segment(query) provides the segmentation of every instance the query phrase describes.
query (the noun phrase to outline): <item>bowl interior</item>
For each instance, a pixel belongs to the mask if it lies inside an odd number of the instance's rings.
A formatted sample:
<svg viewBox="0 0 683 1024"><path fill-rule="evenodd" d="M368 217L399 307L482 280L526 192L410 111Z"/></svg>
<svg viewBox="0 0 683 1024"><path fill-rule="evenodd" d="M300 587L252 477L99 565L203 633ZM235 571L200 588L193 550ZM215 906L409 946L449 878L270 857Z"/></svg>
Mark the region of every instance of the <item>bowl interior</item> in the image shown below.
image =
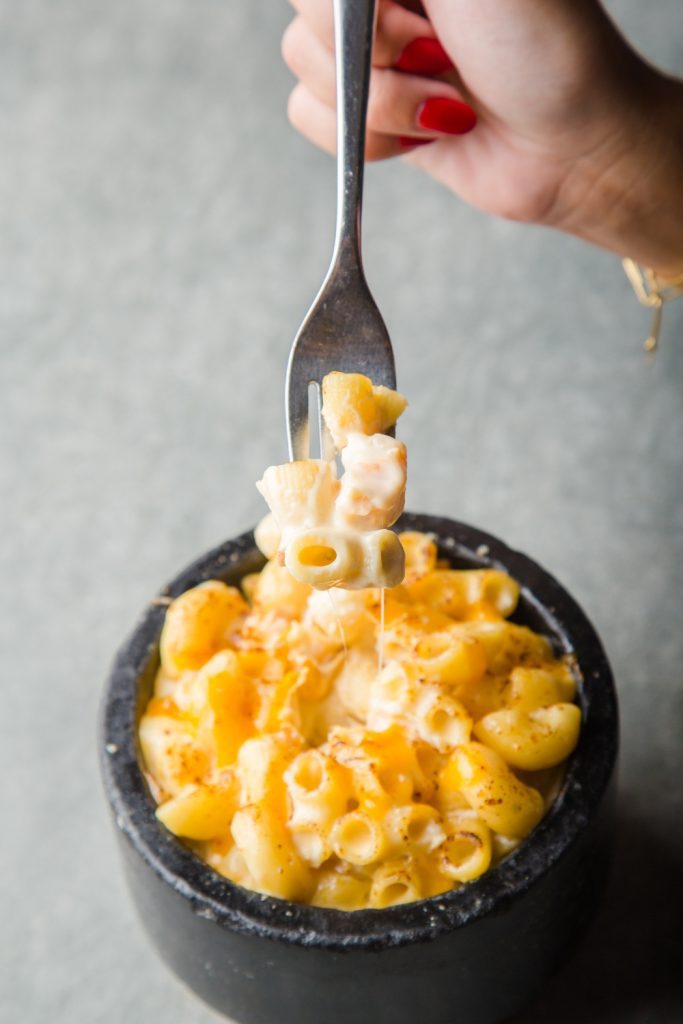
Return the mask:
<svg viewBox="0 0 683 1024"><path fill-rule="evenodd" d="M497 867L459 889L429 899L384 910L339 911L292 903L247 890L218 875L164 828L155 817L155 804L142 772L137 727L151 692L159 662L158 641L168 599L205 580L216 578L235 584L246 573L258 571L264 562L250 532L221 545L189 566L152 602L116 659L102 705L101 756L105 786L117 823L138 852L160 876L196 903L196 912L244 932L299 944L332 948L383 947L427 939L477 919L528 889L572 844L598 810L614 769L617 747L617 708L611 672L599 639L584 613L557 581L534 562L478 529L448 519L405 513L395 527L433 533L441 554L456 568L490 567L505 570L522 585L519 607L511 619L549 637L557 654L570 654L574 658L579 683L577 698L584 716L579 743L568 764L561 791L550 810L527 839Z"/></svg>

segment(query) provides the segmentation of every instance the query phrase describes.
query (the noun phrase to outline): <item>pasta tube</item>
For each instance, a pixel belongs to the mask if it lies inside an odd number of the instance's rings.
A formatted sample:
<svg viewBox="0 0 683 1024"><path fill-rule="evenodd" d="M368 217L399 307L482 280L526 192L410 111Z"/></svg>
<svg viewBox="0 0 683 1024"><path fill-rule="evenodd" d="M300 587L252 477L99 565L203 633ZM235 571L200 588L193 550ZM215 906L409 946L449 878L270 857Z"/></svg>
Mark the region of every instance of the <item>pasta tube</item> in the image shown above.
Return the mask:
<svg viewBox="0 0 683 1024"><path fill-rule="evenodd" d="M471 606L480 604L492 608L502 616L507 617L513 613L518 603L520 589L519 584L506 573L491 569L467 570L465 574L467 589L468 602Z"/></svg>
<svg viewBox="0 0 683 1024"><path fill-rule="evenodd" d="M413 582L422 577L436 568L437 554L437 546L431 536L415 531L404 531L398 535L405 553L406 573L406 582Z"/></svg>
<svg viewBox="0 0 683 1024"><path fill-rule="evenodd" d="M425 852L430 853L442 844L446 837L438 811L429 804L413 803L392 808L386 815L385 826L388 841L393 849L411 853Z"/></svg>
<svg viewBox="0 0 683 1024"><path fill-rule="evenodd" d="M370 892L370 906L378 909L415 901L421 899L423 894L418 870L412 858L403 858L386 862L379 867L375 873Z"/></svg>
<svg viewBox="0 0 683 1024"><path fill-rule="evenodd" d="M264 893L290 900L306 900L314 887L313 875L295 849L288 831L282 821L265 805L251 805L237 811L232 820L232 834L236 845L257 888Z"/></svg>
<svg viewBox="0 0 683 1024"><path fill-rule="evenodd" d="M368 905L370 886L370 880L334 870L326 870L319 875L318 884L311 902L316 906L340 909L349 911L362 908Z"/></svg>
<svg viewBox="0 0 683 1024"><path fill-rule="evenodd" d="M481 819L494 831L521 838L527 835L535 826L542 816L544 808L543 800L539 792L521 782L510 770L505 762L497 753L480 743L471 742L456 749L442 773L441 782L445 787L459 790Z"/></svg>
<svg viewBox="0 0 683 1024"><path fill-rule="evenodd" d="M286 766L294 753L298 752L288 740L284 733L254 737L246 741L239 750L236 773L241 787L241 804L246 805L259 805L268 806L277 817L284 821L287 815L286 793L283 775Z"/></svg>
<svg viewBox="0 0 683 1024"><path fill-rule="evenodd" d="M354 433L373 434L385 431L394 425L406 407L408 401L399 393L380 385L374 386L369 378L362 374L333 371L325 376L322 383L322 414L337 450L341 451L347 443L349 435Z"/></svg>
<svg viewBox="0 0 683 1024"><path fill-rule="evenodd" d="M351 794L351 782L344 768L328 756L315 749L309 749L298 755L291 763L284 776L289 796L290 805L289 826L295 828L302 826L321 826L327 828L341 815L346 811L347 802Z"/></svg>
<svg viewBox="0 0 683 1024"><path fill-rule="evenodd" d="M232 784L223 786L195 785L183 789L180 793L157 808L156 817L175 835L196 840L208 840L228 833L230 821L237 805L236 786Z"/></svg>
<svg viewBox="0 0 683 1024"><path fill-rule="evenodd" d="M302 530L323 525L331 519L339 484L335 477L333 464L322 460L302 460L269 467L256 485L266 501L282 534L281 544L285 544L292 530Z"/></svg>
<svg viewBox="0 0 683 1024"><path fill-rule="evenodd" d="M403 579L405 570L405 557L404 550L396 534L386 528L364 535L361 539L363 554L363 570L362 577L364 586L371 587L392 588L400 584Z"/></svg>
<svg viewBox="0 0 683 1024"><path fill-rule="evenodd" d="M331 835L331 843L334 853L341 859L355 865L367 865L379 859L383 854L387 844L386 836L379 822L365 812L359 810L347 813L335 822Z"/></svg>
<svg viewBox="0 0 683 1024"><path fill-rule="evenodd" d="M280 546L281 536L280 529L272 512L264 516L257 525L254 534L255 543L261 552L269 559L274 558Z"/></svg>
<svg viewBox="0 0 683 1024"><path fill-rule="evenodd" d="M481 819L464 814L449 820L449 832L438 851L440 871L447 877L460 882L470 881L487 871L490 865L492 856L492 842L490 829Z"/></svg>
<svg viewBox="0 0 683 1024"><path fill-rule="evenodd" d="M403 443L383 434L368 436L361 434L352 434L342 452L342 462L345 471L342 477L335 509L335 519L340 525L363 531L383 529L392 525L403 511L405 500L406 476L406 449Z"/></svg>
<svg viewBox="0 0 683 1024"><path fill-rule="evenodd" d="M287 545L285 552L285 566L296 579L317 589L328 589L342 584L353 587L363 570L363 551L359 540L336 529L321 527L298 533Z"/></svg>
<svg viewBox="0 0 683 1024"><path fill-rule="evenodd" d="M197 670L220 649L229 645L230 630L238 618L247 612L248 608L239 590L217 580L210 580L187 591L174 600L168 609L160 639L160 656L163 669L170 676L177 679L185 670Z"/></svg>
<svg viewBox="0 0 683 1024"><path fill-rule="evenodd" d="M487 661L483 646L473 637L457 634L453 630L428 633L416 641L416 661L428 680L442 683L455 688L462 686L472 686L478 684L486 671Z"/></svg>
<svg viewBox="0 0 683 1024"><path fill-rule="evenodd" d="M311 586L297 579L283 566L274 559L269 561L258 576L252 592L252 606L259 610L276 609L279 615L288 619L295 619L300 617L306 607L311 591Z"/></svg>
<svg viewBox="0 0 683 1024"><path fill-rule="evenodd" d="M199 741L189 723L172 716L148 713L141 718L139 729L139 738L146 767L154 782L157 799L177 796L187 785L201 782L210 767L210 758L205 748Z"/></svg>
<svg viewBox="0 0 683 1024"><path fill-rule="evenodd" d="M528 712L508 708L485 715L475 726L474 731L477 738L495 751L512 767L533 771L550 768L564 761L573 751L578 741L581 718L581 711L576 705L568 703L558 703L550 706L537 708Z"/></svg>
<svg viewBox="0 0 683 1024"><path fill-rule="evenodd" d="M386 729L396 722L407 726L411 717L411 712L420 690L418 678L413 666L390 660L383 668L381 672L369 681L367 702L365 713L369 727L378 731Z"/></svg>
<svg viewBox="0 0 683 1024"><path fill-rule="evenodd" d="M200 675L206 692L206 704L200 723L200 732L211 749L216 763L220 767L232 765L242 745L255 731L253 718L255 709L256 697L253 682L243 670L238 655L232 651L222 651L204 666Z"/></svg>
<svg viewBox="0 0 683 1024"><path fill-rule="evenodd" d="M567 664L561 663L548 669L540 669L517 667L510 673L510 683L505 695L506 706L522 711L528 711L558 703L571 701L575 697L576 683Z"/></svg>
<svg viewBox="0 0 683 1024"><path fill-rule="evenodd" d="M414 717L417 734L437 750L443 753L469 741L472 727L472 719L463 705L457 700L445 694L438 687L424 685L415 706Z"/></svg>

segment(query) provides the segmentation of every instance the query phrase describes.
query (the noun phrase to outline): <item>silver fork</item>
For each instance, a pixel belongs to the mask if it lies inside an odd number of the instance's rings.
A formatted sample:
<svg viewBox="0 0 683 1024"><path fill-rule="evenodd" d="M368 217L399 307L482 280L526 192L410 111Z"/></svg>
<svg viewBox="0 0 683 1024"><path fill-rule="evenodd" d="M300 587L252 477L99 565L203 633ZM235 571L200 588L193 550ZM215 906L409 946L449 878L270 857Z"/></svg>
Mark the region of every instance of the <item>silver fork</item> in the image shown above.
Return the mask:
<svg viewBox="0 0 683 1024"><path fill-rule="evenodd" d="M330 457L330 439L322 424L320 388L323 377L332 370L364 373L376 384L396 388L394 355L387 329L365 279L361 255L361 217L366 115L375 19L375 0L334 0L337 98L337 221L332 261L326 277L293 343L289 358L286 382L286 413L290 460L310 458L309 387L315 383L317 395L317 428L320 435L322 457Z"/></svg>

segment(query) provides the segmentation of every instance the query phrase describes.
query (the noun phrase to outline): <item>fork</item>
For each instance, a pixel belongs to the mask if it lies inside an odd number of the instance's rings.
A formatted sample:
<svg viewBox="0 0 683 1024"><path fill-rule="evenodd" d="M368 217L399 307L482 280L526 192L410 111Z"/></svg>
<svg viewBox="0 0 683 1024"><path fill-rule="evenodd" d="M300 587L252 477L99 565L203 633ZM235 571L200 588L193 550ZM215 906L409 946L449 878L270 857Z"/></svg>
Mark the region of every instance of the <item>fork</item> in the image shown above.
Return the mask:
<svg viewBox="0 0 683 1024"><path fill-rule="evenodd" d="M375 20L375 0L334 0L337 100L337 214L335 239L331 264L323 283L295 338L290 352L286 381L286 416L290 459L310 458L309 387L314 384L317 398L317 422L322 458L332 457L331 440L321 417L321 381L332 370L364 373L374 383L396 388L394 355L386 326L366 282L361 258L361 218L366 116Z"/></svg>

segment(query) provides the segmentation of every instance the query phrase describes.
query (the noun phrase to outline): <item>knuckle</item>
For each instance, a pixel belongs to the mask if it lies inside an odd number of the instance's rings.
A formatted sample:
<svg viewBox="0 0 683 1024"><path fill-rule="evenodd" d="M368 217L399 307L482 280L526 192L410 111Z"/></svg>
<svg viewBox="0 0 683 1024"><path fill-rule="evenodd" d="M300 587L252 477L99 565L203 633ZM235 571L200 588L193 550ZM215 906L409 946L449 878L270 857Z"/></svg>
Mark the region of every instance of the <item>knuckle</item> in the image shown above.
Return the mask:
<svg viewBox="0 0 683 1024"><path fill-rule="evenodd" d="M391 65L401 48L393 38L395 34L392 16L393 10L386 4L380 4L378 8L376 30L373 48L373 64L382 67L387 67Z"/></svg>
<svg viewBox="0 0 683 1024"><path fill-rule="evenodd" d="M295 18L287 27L283 34L281 42L281 52L282 58L287 67L295 74L300 51L300 31L299 18Z"/></svg>
<svg viewBox="0 0 683 1024"><path fill-rule="evenodd" d="M387 38L382 29L381 24L379 21L376 32L373 44L373 49L372 56L373 66L380 67L387 67L391 65L396 55L396 48Z"/></svg>
<svg viewBox="0 0 683 1024"><path fill-rule="evenodd" d="M392 87L392 77L390 73L374 70L371 76L368 105L367 121L370 128L381 131L396 121L397 102Z"/></svg>

